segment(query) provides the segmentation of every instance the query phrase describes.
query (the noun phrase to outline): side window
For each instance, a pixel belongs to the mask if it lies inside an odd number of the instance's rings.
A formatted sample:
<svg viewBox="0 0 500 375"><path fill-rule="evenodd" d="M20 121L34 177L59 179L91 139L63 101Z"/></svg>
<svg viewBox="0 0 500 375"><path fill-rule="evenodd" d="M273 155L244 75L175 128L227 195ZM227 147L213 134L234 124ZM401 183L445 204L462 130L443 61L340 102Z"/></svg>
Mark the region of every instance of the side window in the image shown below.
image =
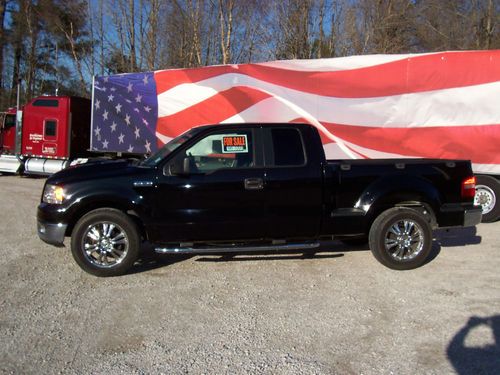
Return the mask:
<svg viewBox="0 0 500 375"><path fill-rule="evenodd" d="M306 163L304 148L301 134L297 129L291 128L275 128L271 130L274 155L274 160L272 164L275 166L302 166Z"/></svg>
<svg viewBox="0 0 500 375"><path fill-rule="evenodd" d="M5 129L12 128L10 127L15 127L16 123L16 116L12 114L6 114L5 116L5 120L4 125Z"/></svg>
<svg viewBox="0 0 500 375"><path fill-rule="evenodd" d="M57 133L57 121L55 120L45 120L44 125L44 139L53 139L56 137Z"/></svg>
<svg viewBox="0 0 500 375"><path fill-rule="evenodd" d="M179 157L188 158L190 165L190 170L194 173L208 173L219 169L228 168L249 168L255 166L255 159L253 131L249 130L221 131L211 134L203 138L180 154Z"/></svg>

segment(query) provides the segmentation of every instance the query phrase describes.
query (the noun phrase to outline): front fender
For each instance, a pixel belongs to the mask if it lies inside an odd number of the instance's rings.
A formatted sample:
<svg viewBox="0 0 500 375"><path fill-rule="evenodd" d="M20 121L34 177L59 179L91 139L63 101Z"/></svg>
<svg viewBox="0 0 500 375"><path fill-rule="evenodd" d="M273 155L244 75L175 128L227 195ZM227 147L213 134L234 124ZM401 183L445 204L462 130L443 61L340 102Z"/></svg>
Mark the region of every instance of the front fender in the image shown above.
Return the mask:
<svg viewBox="0 0 500 375"><path fill-rule="evenodd" d="M65 235L71 235L72 230L77 221L85 214L95 209L107 207L114 208L135 216L142 222L147 219L148 215L147 209L143 202L143 197L131 188L127 188L122 186L118 187L113 184L101 184L98 188L89 186L80 186L78 190L71 193L71 203L66 207L58 209L66 219L68 227Z"/></svg>

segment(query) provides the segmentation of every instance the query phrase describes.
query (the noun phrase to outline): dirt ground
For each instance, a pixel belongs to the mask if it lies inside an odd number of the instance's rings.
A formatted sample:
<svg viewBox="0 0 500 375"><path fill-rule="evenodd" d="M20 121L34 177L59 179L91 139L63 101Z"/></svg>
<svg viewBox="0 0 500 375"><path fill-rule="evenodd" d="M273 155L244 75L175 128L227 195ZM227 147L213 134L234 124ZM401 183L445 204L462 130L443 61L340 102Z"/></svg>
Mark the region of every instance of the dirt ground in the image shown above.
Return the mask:
<svg viewBox="0 0 500 375"><path fill-rule="evenodd" d="M149 258L124 277L102 279L88 275L79 269L67 248L53 248L37 239L35 214L44 180L0 175L0 211L2 215L0 229L0 369L1 373L68 374L160 374L448 374L499 374L500 368L500 222L470 228L436 232L433 259L421 268L411 271L392 271L379 264L366 247L347 247L338 242L327 244L316 254L289 253L247 254L234 257L210 256Z"/></svg>

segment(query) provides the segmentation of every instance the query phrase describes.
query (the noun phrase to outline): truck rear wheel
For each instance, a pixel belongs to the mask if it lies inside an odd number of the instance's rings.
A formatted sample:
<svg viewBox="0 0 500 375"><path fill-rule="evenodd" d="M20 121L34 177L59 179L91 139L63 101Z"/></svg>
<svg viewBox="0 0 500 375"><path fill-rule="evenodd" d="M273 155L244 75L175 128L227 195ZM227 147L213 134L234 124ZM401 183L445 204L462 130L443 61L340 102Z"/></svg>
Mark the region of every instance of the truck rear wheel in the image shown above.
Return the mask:
<svg viewBox="0 0 500 375"><path fill-rule="evenodd" d="M397 207L386 210L376 218L371 227L369 235L369 245L372 252L375 257L379 262L392 269L399 270L407 270L416 268L422 265L428 257L432 247L432 229L430 224L420 212L409 208L401 208Z"/></svg>
<svg viewBox="0 0 500 375"><path fill-rule="evenodd" d="M83 216L77 223L74 228L71 240L71 249L74 259L83 270L93 275L102 277L122 275L130 269L138 257L140 246L140 238L138 229L132 219L119 210L107 208L92 211Z"/></svg>
<svg viewBox="0 0 500 375"><path fill-rule="evenodd" d="M497 220L500 216L500 183L494 178L490 176L478 175L476 178L476 193L474 199L474 204L482 206L482 222L492 222Z"/></svg>

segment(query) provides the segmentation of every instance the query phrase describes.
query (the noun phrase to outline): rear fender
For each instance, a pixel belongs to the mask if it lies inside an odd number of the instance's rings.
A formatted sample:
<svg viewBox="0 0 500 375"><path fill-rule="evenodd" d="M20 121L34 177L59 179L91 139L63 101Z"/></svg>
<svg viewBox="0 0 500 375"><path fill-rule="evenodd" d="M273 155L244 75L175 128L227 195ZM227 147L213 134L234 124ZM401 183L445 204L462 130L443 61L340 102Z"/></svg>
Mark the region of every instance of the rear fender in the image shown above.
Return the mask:
<svg viewBox="0 0 500 375"><path fill-rule="evenodd" d="M392 207L398 206L411 207L420 210L424 213L429 215L430 220L435 224L435 213L438 211L442 201L441 195L436 187L424 179L415 176L407 175L394 175L380 178L372 183L363 191L354 207L364 211L367 219L367 224L370 226L374 219L382 212Z"/></svg>

